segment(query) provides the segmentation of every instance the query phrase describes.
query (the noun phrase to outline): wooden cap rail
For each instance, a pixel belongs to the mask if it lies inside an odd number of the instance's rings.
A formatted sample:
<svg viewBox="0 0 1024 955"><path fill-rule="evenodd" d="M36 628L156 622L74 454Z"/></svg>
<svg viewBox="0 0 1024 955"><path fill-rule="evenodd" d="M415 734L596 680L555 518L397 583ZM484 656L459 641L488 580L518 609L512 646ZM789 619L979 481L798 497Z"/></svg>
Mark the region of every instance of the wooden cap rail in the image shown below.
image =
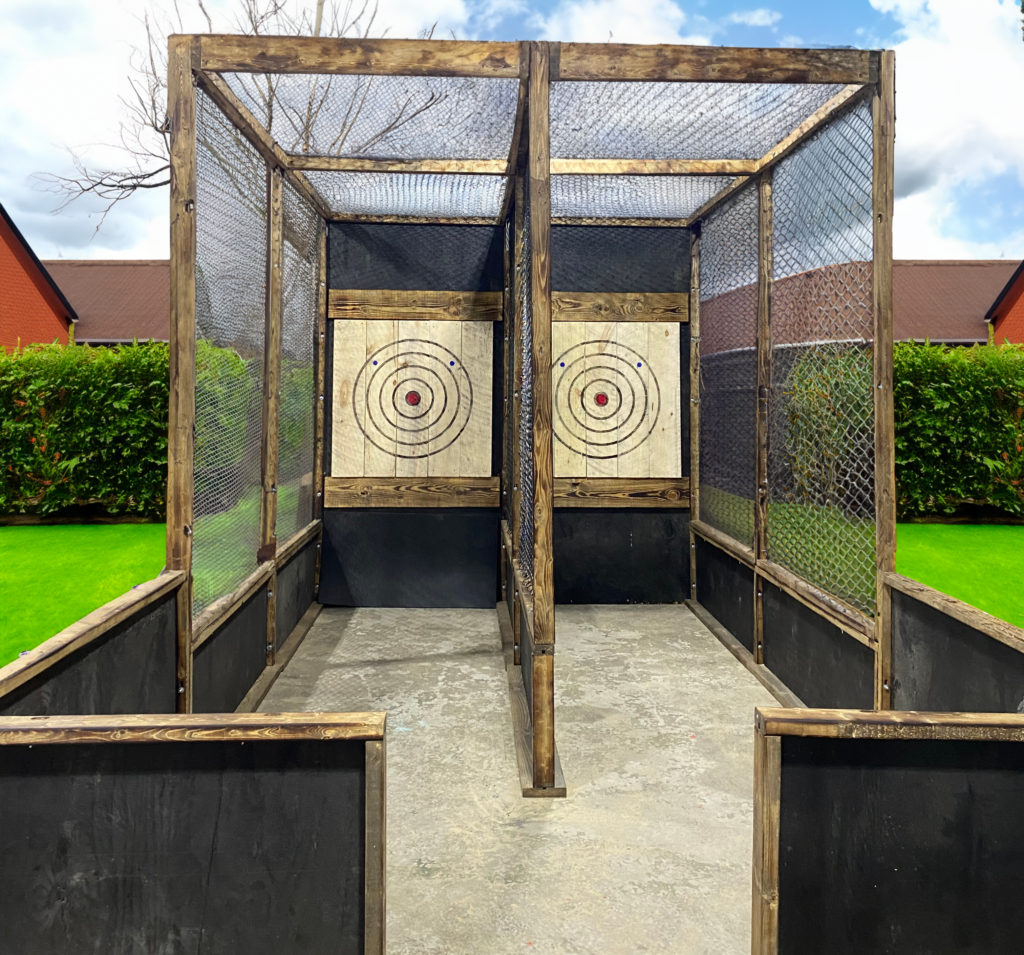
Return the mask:
<svg viewBox="0 0 1024 955"><path fill-rule="evenodd" d="M335 713L334 712L287 714L217 714L52 716L48 717L0 717L0 745L39 745L69 743L134 743L196 741L302 740L307 739L336 740L377 740L385 738L386 712Z"/></svg>
<svg viewBox="0 0 1024 955"><path fill-rule="evenodd" d="M325 477L325 508L405 507L472 507L497 508L500 503L500 477L480 478L411 478L404 480L400 478L353 478Z"/></svg>
<svg viewBox="0 0 1024 955"><path fill-rule="evenodd" d="M359 320L418 320L487 321L494 322L502 320L502 292L490 292L330 289L328 296L328 318L334 320L354 319Z"/></svg>
<svg viewBox="0 0 1024 955"><path fill-rule="evenodd" d="M755 721L758 733L767 736L781 735L832 738L887 739L990 740L1024 741L1024 714L986 713L937 713L861 710L759 708L755 712Z"/></svg>
<svg viewBox="0 0 1024 955"><path fill-rule="evenodd" d="M183 586L188 576L183 571L172 571L137 586L77 621L23 656L0 668L0 696L21 686L57 662L87 645L147 607Z"/></svg>
<svg viewBox="0 0 1024 955"><path fill-rule="evenodd" d="M554 478L554 508L610 507L629 508L688 508L690 501L690 479L685 478Z"/></svg>
<svg viewBox="0 0 1024 955"><path fill-rule="evenodd" d="M249 599L272 578L276 568L275 560L269 560L264 562L232 592L220 598L210 605L195 618L193 624L192 652L194 652L236 613L240 610Z"/></svg>
<svg viewBox="0 0 1024 955"><path fill-rule="evenodd" d="M552 296L552 321L643 322L667 322L686 323L689 319L689 292L665 293L631 292L627 293L595 292L565 292L553 291Z"/></svg>
<svg viewBox="0 0 1024 955"><path fill-rule="evenodd" d="M287 164L290 169L297 170L365 172L378 172L406 174L506 175L508 171L507 160L499 159L377 159L357 157L340 157L288 154Z"/></svg>

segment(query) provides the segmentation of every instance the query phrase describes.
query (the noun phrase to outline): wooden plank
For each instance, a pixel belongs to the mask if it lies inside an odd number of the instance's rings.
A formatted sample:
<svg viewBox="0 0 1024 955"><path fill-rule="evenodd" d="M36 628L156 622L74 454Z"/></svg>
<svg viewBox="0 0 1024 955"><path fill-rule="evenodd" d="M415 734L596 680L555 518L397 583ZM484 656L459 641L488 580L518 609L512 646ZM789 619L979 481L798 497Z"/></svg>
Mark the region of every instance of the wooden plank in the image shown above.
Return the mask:
<svg viewBox="0 0 1024 955"><path fill-rule="evenodd" d="M765 736L759 723L755 743L754 784L754 819L752 933L752 955L778 955L779 863L781 784L781 739L777 736Z"/></svg>
<svg viewBox="0 0 1024 955"><path fill-rule="evenodd" d="M365 830L364 955L384 955L386 948L386 739L367 740L365 755L365 797L366 817Z"/></svg>
<svg viewBox="0 0 1024 955"><path fill-rule="evenodd" d="M519 43L416 39L344 39L319 37L214 35L205 34L200 37L202 69L219 72L275 73L309 73L333 75L377 75L444 76L517 78L519 74Z"/></svg>
<svg viewBox="0 0 1024 955"><path fill-rule="evenodd" d="M314 518L322 518L323 508L324 448L326 393L325 389L327 297L327 233L326 224L322 222L319 238L318 323L316 345L316 380L314 397L315 407L314 468Z"/></svg>
<svg viewBox="0 0 1024 955"><path fill-rule="evenodd" d="M552 321L561 322L688 322L690 308L687 293L653 293L561 292L552 292Z"/></svg>
<svg viewBox="0 0 1024 955"><path fill-rule="evenodd" d="M562 80L674 81L734 83L872 83L878 79L877 59L871 52L859 50L714 47L683 45L636 45L605 43L563 43L561 47L560 72L556 78Z"/></svg>
<svg viewBox="0 0 1024 955"><path fill-rule="evenodd" d="M365 472L365 437L355 415L355 403L357 398L354 394L357 374L366 361L366 322L349 321L333 325L333 379L331 383L332 417L331 476L362 476Z"/></svg>
<svg viewBox="0 0 1024 955"><path fill-rule="evenodd" d="M382 417L377 419L377 425L371 430L364 413L364 420L368 433L363 445L363 475L375 477L396 477L397 427ZM366 322L365 352L362 362L354 367L342 370L353 377L353 388L357 383L355 379L359 368L365 363L369 366L378 351L398 341L399 321L374 320ZM362 409L367 409L367 402L373 399L371 392L371 375L366 373L359 382L359 393L354 395L354 400L359 402ZM394 384L398 384L393 375L390 380ZM335 330L336 336L340 327L336 323ZM339 369L335 366L337 378Z"/></svg>
<svg viewBox="0 0 1024 955"><path fill-rule="evenodd" d="M688 397L690 440L689 444L690 496L690 563L691 599L696 601L698 597L696 581L697 569L696 537L692 522L700 520L699 495L700 452L700 255L699 233L691 236L691 284L689 306L690 341L689 358L689 377L690 393Z"/></svg>
<svg viewBox="0 0 1024 955"><path fill-rule="evenodd" d="M276 546L276 533L281 350L283 302L283 263L284 249L283 226L283 180L279 171L269 171L269 196L267 286L265 319L261 467L260 560L272 559ZM272 636L268 631L268 643L273 643Z"/></svg>
<svg viewBox="0 0 1024 955"><path fill-rule="evenodd" d="M466 216L458 217L381 214L343 213L333 212L324 217L329 221L338 222L427 224L436 225L440 224L461 225L497 225L500 221L494 216Z"/></svg>
<svg viewBox="0 0 1024 955"><path fill-rule="evenodd" d="M184 589L188 576L184 570L166 572L153 580L141 584L90 613L0 669L0 697L21 686L61 660L84 647L123 622L172 592Z"/></svg>
<svg viewBox="0 0 1024 955"><path fill-rule="evenodd" d="M0 745L41 745L75 743L127 743L327 739L377 740L384 738L386 719L385 712L321 713L271 714L95 715L12 717L0 717Z"/></svg>
<svg viewBox="0 0 1024 955"><path fill-rule="evenodd" d="M176 670L177 690L176 713L191 713L193 709L193 684L192 680L193 668L192 637L193 591L192 578L190 573L186 580L176 592Z"/></svg>
<svg viewBox="0 0 1024 955"><path fill-rule="evenodd" d="M440 479L429 478L386 481L372 478L356 479L329 477L325 479L325 507L330 508L404 507L498 507L500 503L500 478L495 476L490 478L456 477Z"/></svg>
<svg viewBox="0 0 1024 955"><path fill-rule="evenodd" d="M518 557L521 532L521 499L522 493L520 485L521 467L521 392L524 356L523 339L523 294L525 247L524 233L525 213L525 191L526 159L523 153L515 178L515 200L513 210L513 241L514 253L512 346L513 352L513 452L511 526L513 560ZM514 618L514 626L519 626Z"/></svg>
<svg viewBox="0 0 1024 955"><path fill-rule="evenodd" d="M269 167L283 169L283 175L309 202L322 217L327 218L331 213L329 206L303 174L288 168L288 156L267 131L221 77L200 71L196 75L197 82L203 90L217 105L234 126L264 158Z"/></svg>
<svg viewBox="0 0 1024 955"><path fill-rule="evenodd" d="M472 400L470 418L460 436L448 447L458 463L456 472L461 478L474 477L490 477L493 469L492 441L493 413L493 392L495 376L494 359L494 330L491 324L478 322L438 323L433 328L446 327L461 334L460 359L462 366L471 377L471 391L460 396L461 400ZM430 474L444 476L444 472L440 470L441 454L433 454L430 459ZM441 442L448 440L446 433Z"/></svg>
<svg viewBox="0 0 1024 955"><path fill-rule="evenodd" d="M784 707L803 707L804 703L770 670L762 664L757 663L751 652L724 627L716 619L705 607L693 600L687 600L686 605L702 623L732 654L775 698Z"/></svg>
<svg viewBox="0 0 1024 955"><path fill-rule="evenodd" d="M622 227L635 226L642 227L681 228L685 226L686 220L682 218L661 218L576 216L559 216L552 218L552 225L596 226L607 227L611 226Z"/></svg>
<svg viewBox="0 0 1024 955"><path fill-rule="evenodd" d="M589 159L551 158L551 175L748 175L756 172L757 159L684 160L680 159Z"/></svg>
<svg viewBox="0 0 1024 955"><path fill-rule="evenodd" d="M278 548L275 557L275 562L278 569L283 569L286 563L319 534L322 524L321 519L315 519L293 535L282 545Z"/></svg>
<svg viewBox="0 0 1024 955"><path fill-rule="evenodd" d="M585 480L587 473L586 457L577 446L570 447L566 440L566 432L572 430L572 417L562 398L562 392L559 387L561 374L559 367L566 352L575 345L586 340L586 325L582 323L563 322L552 325L552 399L554 403L553 416L553 469L557 496L557 486L561 478L575 476ZM567 387L569 403L577 399L579 388ZM569 382L562 382L563 389Z"/></svg>
<svg viewBox="0 0 1024 955"><path fill-rule="evenodd" d="M328 317L333 320L390 320L396 318L396 312L400 312L403 319L497 322L502 320L502 292L431 291L329 289Z"/></svg>
<svg viewBox="0 0 1024 955"><path fill-rule="evenodd" d="M549 48L547 43L534 43L531 51L529 157L532 256L531 269L532 293L532 358L533 368L534 540L533 579L534 585L534 643L543 646L553 644L555 639L552 520L553 478L551 362L550 165L549 123ZM538 706L553 706L553 688L544 687L534 698L534 731L535 783L540 786L553 786L553 734L549 743L544 740L544 735L553 733L553 713L538 713ZM553 675L551 667L534 670L534 681Z"/></svg>
<svg viewBox="0 0 1024 955"><path fill-rule="evenodd" d="M380 172L406 174L506 175L507 171L507 161L500 159L377 159L361 157L320 156L287 154L287 168L294 170L336 171L351 172Z"/></svg>
<svg viewBox="0 0 1024 955"><path fill-rule="evenodd" d="M527 121L527 108L529 88L530 43L520 43L519 79L516 112L507 163L508 177L505 187L498 223L504 223L508 215L515 194L517 173L525 161L526 151L526 138L523 134Z"/></svg>
<svg viewBox="0 0 1024 955"><path fill-rule="evenodd" d="M732 557L751 569L755 567L756 559L752 548L737 541L712 526L698 520L692 516L692 499L693 491L692 484L693 478L691 473L691 517L690 524L691 530L707 541L722 549Z"/></svg>
<svg viewBox="0 0 1024 955"><path fill-rule="evenodd" d="M192 654L237 612L256 591L266 584L276 570L272 559L260 564L257 569L244 580L235 591L220 598L208 607L195 619L193 629Z"/></svg>
<svg viewBox="0 0 1024 955"><path fill-rule="evenodd" d="M882 573L883 581L887 588L896 589L964 624L1024 654L1024 630L985 612L963 601L887 569Z"/></svg>
<svg viewBox="0 0 1024 955"><path fill-rule="evenodd" d="M275 662L277 640L276 623L276 601L277 573L275 565L267 585L266 616L266 654L265 667L272 667Z"/></svg>
<svg viewBox="0 0 1024 955"><path fill-rule="evenodd" d="M425 395L418 406L410 406L401 396L390 385L380 392L375 388L367 397L366 416L371 418L371 402L387 417L392 417L396 424L396 443L395 478L399 481L422 481L432 474L431 467L439 456L443 458L444 469L437 473L447 476L459 476L457 451L451 447L430 458L418 453L427 449L434 436L434 428L402 434L405 427L419 427L419 422L403 417L403 413L414 415L419 414L425 405ZM434 323L427 320L419 320L410 316L411 320L401 320L396 323L398 341L434 341L455 355L455 361L461 361L461 328L456 323ZM426 440L426 444L415 449L415 453L404 453L401 439ZM396 377L404 371L403 367L414 360L410 357L396 360ZM416 390L415 386L402 389L407 395ZM433 331L435 327L440 331L439 335Z"/></svg>
<svg viewBox="0 0 1024 955"><path fill-rule="evenodd" d="M554 755L555 776L553 785L549 787L534 786L532 732L529 706L522 680L521 668L518 664L507 663L507 671L513 731L513 738L519 775L521 795L525 798L566 798L567 788L556 748Z"/></svg>
<svg viewBox="0 0 1024 955"><path fill-rule="evenodd" d="M756 488L753 542L756 560L767 559L768 481L768 415L771 384L772 358L771 316L773 284L773 169L767 169L759 176L759 190L758 306L756 337L757 370L756 451ZM763 664L764 629L763 608L763 588L756 572L754 578L754 636L755 660Z"/></svg>
<svg viewBox="0 0 1024 955"><path fill-rule="evenodd" d="M607 363L600 360L616 343L616 323L584 324L586 332L582 341L587 359L582 377L583 387L569 395L569 404L586 416L577 423L577 438L586 443L585 476L589 478L616 478L618 474L618 457L601 457L611 450L598 442L603 436L591 427L593 420L589 415L584 392L605 374L597 369L599 365ZM559 411L563 427L576 416L560 403ZM590 394L595 394L597 389L590 389Z"/></svg>
<svg viewBox="0 0 1024 955"><path fill-rule="evenodd" d="M756 708L755 723L763 735L856 739L906 739L999 740L1024 742L1024 714L1008 713L938 713L862 710Z"/></svg>
<svg viewBox="0 0 1024 955"><path fill-rule="evenodd" d="M619 476L629 476L640 472L628 470L629 462L638 454L649 453L646 475L655 478L671 477L677 479L682 478L682 439L680 418L682 407L680 363L680 328L678 324L667 323L659 325L651 324L644 326L619 324L619 342L623 342L623 335L635 335L642 328L647 334L648 361L643 363L649 390L660 393L660 410L650 437L636 450L620 458Z"/></svg>
<svg viewBox="0 0 1024 955"><path fill-rule="evenodd" d="M554 701L554 662L553 647L532 644L533 656L530 668L532 683L532 724L533 784L536 789L554 788L556 784L555 775L555 724ZM536 622L533 627L536 633Z"/></svg>
<svg viewBox="0 0 1024 955"><path fill-rule="evenodd" d="M600 508L689 508L689 478L621 478L554 478L554 507L559 508L595 507Z"/></svg>
<svg viewBox="0 0 1024 955"><path fill-rule="evenodd" d="M893 377L893 282L892 275L893 241L895 101L895 53L885 50L881 55L880 77L872 104L874 150L872 199L874 231L873 238L873 297L875 454L876 552L876 595L875 638L879 648L876 661L875 704L876 709L888 709L891 704L892 669L891 646L892 609L887 577L895 570L896 506Z"/></svg>

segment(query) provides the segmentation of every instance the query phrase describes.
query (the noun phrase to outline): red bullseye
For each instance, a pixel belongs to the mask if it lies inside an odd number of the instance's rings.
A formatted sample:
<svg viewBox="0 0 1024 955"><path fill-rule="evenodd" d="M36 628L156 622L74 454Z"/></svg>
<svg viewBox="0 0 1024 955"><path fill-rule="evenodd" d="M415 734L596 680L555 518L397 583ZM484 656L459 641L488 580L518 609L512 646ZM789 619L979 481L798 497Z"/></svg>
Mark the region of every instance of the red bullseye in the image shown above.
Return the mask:
<svg viewBox="0 0 1024 955"><path fill-rule="evenodd" d="M409 391L406 395L406 402L412 406L416 406L420 403L421 397L419 393L415 391Z"/></svg>
<svg viewBox="0 0 1024 955"><path fill-rule="evenodd" d="M607 394L601 392L595 395L594 401L598 406L603 407L607 405L609 400Z"/></svg>

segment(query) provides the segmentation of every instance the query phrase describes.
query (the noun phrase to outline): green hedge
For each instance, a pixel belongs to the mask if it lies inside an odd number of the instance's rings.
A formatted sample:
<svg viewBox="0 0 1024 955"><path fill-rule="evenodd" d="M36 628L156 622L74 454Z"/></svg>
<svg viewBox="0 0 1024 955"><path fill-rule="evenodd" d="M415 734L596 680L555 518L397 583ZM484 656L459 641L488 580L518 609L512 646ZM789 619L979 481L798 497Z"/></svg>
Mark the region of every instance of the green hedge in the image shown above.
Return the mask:
<svg viewBox="0 0 1024 955"><path fill-rule="evenodd" d="M168 345L162 342L103 348L53 345L33 346L7 354L0 348L0 459L3 471L0 481L0 514L52 514L73 505L96 505L110 513L163 517L166 507L168 377Z"/></svg>
<svg viewBox="0 0 1024 955"><path fill-rule="evenodd" d="M896 437L897 509L901 517L935 514L952 514L966 504L985 505L1024 518L1024 346L1010 344L964 348L948 348L931 344L899 343L895 346L894 383Z"/></svg>

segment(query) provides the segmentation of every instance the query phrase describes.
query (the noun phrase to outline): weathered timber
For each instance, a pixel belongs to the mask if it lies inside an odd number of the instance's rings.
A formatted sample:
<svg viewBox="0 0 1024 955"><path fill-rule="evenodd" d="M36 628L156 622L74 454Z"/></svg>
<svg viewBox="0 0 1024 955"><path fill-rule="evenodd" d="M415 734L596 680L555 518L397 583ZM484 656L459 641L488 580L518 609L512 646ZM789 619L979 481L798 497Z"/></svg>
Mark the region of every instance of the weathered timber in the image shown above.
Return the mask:
<svg viewBox="0 0 1024 955"><path fill-rule="evenodd" d="M277 548L275 555L275 563L280 570L285 564L319 534L322 524L321 519L315 519L294 534L290 538Z"/></svg>
<svg viewBox="0 0 1024 955"><path fill-rule="evenodd" d="M692 517L692 472L691 474L691 530L709 542L715 545L749 568L754 568L756 559L752 548L735 540L719 530Z"/></svg>
<svg viewBox="0 0 1024 955"><path fill-rule="evenodd" d="M755 741L754 786L755 795L752 920L752 951L758 955L777 955L778 947L779 870L779 840L781 793L781 739L777 736L767 736L760 732L760 723Z"/></svg>
<svg viewBox="0 0 1024 955"><path fill-rule="evenodd" d="M330 289L328 297L328 317L333 320L355 319L364 320L421 320L486 321L493 322L502 320L502 292L372 290Z"/></svg>
<svg viewBox="0 0 1024 955"><path fill-rule="evenodd" d="M723 159L719 160L599 159L583 159L551 158L551 175L750 175L757 171L757 160Z"/></svg>
<svg viewBox="0 0 1024 955"><path fill-rule="evenodd" d="M772 169L767 169L760 175L759 188L758 299L756 339L757 362L756 459L756 485L753 544L756 560L767 558L766 534L768 495L768 409L771 384L772 356L771 318L773 280L773 218ZM755 572L754 585L754 655L757 663L763 663L764 630L763 607L763 593L759 578Z"/></svg>
<svg viewBox="0 0 1024 955"><path fill-rule="evenodd" d="M325 481L325 506L329 508L402 507L498 507L500 503L500 478L451 478L441 479L419 478L389 480L385 479L363 478L358 479L327 477Z"/></svg>
<svg viewBox="0 0 1024 955"><path fill-rule="evenodd" d="M244 606L251 596L271 578L276 570L274 560L268 560L262 564L231 593L220 598L208 607L195 619L193 627L192 648L193 653L211 636Z"/></svg>
<svg viewBox="0 0 1024 955"><path fill-rule="evenodd" d="M288 153L286 157L287 169L309 171L378 172L411 174L505 175L507 171L507 161L499 159L378 159L359 157L300 155Z"/></svg>
<svg viewBox="0 0 1024 955"><path fill-rule="evenodd" d="M690 599L697 601L697 560L695 531L692 523L700 519L699 498L700 451L700 253L699 234L691 236L691 279L689 307L690 344L689 355L689 379L690 393L688 397L689 421L690 518L689 545L690 567Z"/></svg>
<svg viewBox="0 0 1024 955"><path fill-rule="evenodd" d="M759 731L767 736L774 735L854 739L906 739L1024 741L1024 714L994 713L938 713L862 710L757 708L754 718Z"/></svg>
<svg viewBox="0 0 1024 955"><path fill-rule="evenodd" d="M587 507L664 508L668 507L687 508L690 502L690 480L685 478L554 478L554 508Z"/></svg>
<svg viewBox="0 0 1024 955"><path fill-rule="evenodd" d="M690 309L689 296L685 293L661 293L569 292L557 291L552 293L552 321L571 322L688 322Z"/></svg>
<svg viewBox="0 0 1024 955"><path fill-rule="evenodd" d="M364 955L384 955L386 948L386 741L382 734L380 739L367 741L365 745L365 765L366 769L365 790L366 819L365 827L364 946Z"/></svg>

